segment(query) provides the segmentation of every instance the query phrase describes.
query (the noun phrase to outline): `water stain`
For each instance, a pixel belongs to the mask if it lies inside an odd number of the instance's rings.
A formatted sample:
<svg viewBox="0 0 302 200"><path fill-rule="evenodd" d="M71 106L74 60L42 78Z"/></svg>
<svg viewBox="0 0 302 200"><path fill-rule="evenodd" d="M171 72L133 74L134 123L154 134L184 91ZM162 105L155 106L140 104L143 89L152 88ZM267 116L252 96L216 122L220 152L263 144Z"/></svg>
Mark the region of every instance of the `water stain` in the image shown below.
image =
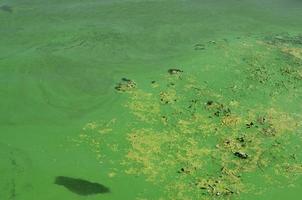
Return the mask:
<svg viewBox="0 0 302 200"><path fill-rule="evenodd" d="M100 194L107 193L111 192L109 191L111 190L107 187L101 184L88 181L83 179L79 179L70 177L62 176L57 176L55 179L55 184L63 186L70 191L76 194L84 196Z"/></svg>

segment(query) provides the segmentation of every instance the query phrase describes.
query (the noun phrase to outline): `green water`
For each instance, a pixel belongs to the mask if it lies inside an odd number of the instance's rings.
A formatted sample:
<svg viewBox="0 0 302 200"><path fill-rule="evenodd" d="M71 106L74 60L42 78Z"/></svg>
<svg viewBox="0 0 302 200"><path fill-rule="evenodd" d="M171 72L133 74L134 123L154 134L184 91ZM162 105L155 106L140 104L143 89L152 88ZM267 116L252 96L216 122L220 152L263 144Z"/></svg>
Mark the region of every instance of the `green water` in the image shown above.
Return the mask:
<svg viewBox="0 0 302 200"><path fill-rule="evenodd" d="M88 0L48 0L0 0L0 196L1 200L19 200L130 199L281 199L300 199L302 195L301 163L302 67L302 1L298 0ZM193 186L195 179L216 175L216 167L233 159L226 156L227 147L216 148L225 138L235 136L243 131L250 131L250 137L258 141L259 145L251 145L256 154L266 148L267 143L279 141L283 146L278 154L282 159L264 163L264 169L247 168L239 182L233 184L235 190L241 183L246 188L233 195L213 195ZM203 164L216 155L224 157L213 166L202 165L197 173L184 177L177 172L182 166L171 164L177 154L172 152L178 148L194 152L193 145L185 143L191 139L197 141L197 148L208 148L211 153L182 160ZM54 183L57 176L79 178L104 185L110 189L110 193L82 196ZM244 127L254 115L267 115L271 117L277 131L276 136L260 137ZM239 124L223 127L224 118L212 116L207 126L203 124L216 108L203 108L209 99L230 107ZM193 123L186 115L177 115L170 124L162 123L163 112L168 118L175 111L182 111L197 95L201 95L196 113L202 117ZM137 86L125 92L116 92L115 87L123 77L134 80ZM181 99L179 103L164 105L160 101L160 92L167 92L167 99ZM284 162L296 168L285 175L281 172L273 173ZM184 71L179 77L166 73L169 68L178 68ZM203 138L198 138L190 132L197 131L198 123L202 124ZM143 159L135 159L126 155L137 152ZM146 142L145 148L136 149L135 143ZM201 94L193 93L192 84L202 90ZM189 124L182 123L176 127L172 127L178 120L187 120ZM165 149L172 140L178 145ZM133 130L141 139L133 141ZM289 156L294 154L295 160L291 161ZM169 88L170 82L177 86ZM237 159L235 164L242 162Z"/></svg>

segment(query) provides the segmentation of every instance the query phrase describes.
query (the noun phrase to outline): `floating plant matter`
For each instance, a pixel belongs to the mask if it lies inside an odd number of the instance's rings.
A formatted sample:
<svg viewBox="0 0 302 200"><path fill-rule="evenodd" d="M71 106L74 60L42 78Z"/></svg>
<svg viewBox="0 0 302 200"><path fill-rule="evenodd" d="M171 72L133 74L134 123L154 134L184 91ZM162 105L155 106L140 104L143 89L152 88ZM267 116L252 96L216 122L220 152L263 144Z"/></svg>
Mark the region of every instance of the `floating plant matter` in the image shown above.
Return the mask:
<svg viewBox="0 0 302 200"><path fill-rule="evenodd" d="M135 88L136 87L136 83L134 81L127 78L123 78L122 77L121 82L118 83L116 87L115 85L115 89L118 91L119 91L123 92L128 91Z"/></svg>
<svg viewBox="0 0 302 200"><path fill-rule="evenodd" d="M149 86L144 88L132 87L128 90L129 79L122 79L121 88L127 98L124 104L130 119L126 127L119 127L120 134L128 143L128 148L119 152L123 158L117 165L130 175L146 177L146 180L157 185L163 185L163 199L238 199L242 193L258 193L265 192L265 187L258 182L276 187L289 184L293 186L302 173L301 134L302 118L301 114L290 112L281 107L276 101L285 91L289 94L295 94L287 98L299 98L301 82L294 70L300 70L299 56L286 57L284 50L278 45L286 42L299 44L299 36L292 39L287 38L279 39L271 44L263 43L259 44L259 52L245 55L245 51L251 52L247 45L239 46L243 53L239 68L244 73L243 80L231 89L216 89L196 75L191 75L175 68L168 70L168 74L157 80L153 80ZM89 129L91 133L85 132L84 140L97 149L104 144L104 140L114 142L113 136L97 134L103 125L105 130L111 127L112 123L95 124L95 128ZM257 95L262 95L263 101L251 104L248 100ZM285 60L274 62L281 54ZM257 181L248 179L257 173ZM289 70L283 70L286 64Z"/></svg>
<svg viewBox="0 0 302 200"><path fill-rule="evenodd" d="M172 68L168 70L168 73L172 75L179 74L183 72L182 70L176 68Z"/></svg>

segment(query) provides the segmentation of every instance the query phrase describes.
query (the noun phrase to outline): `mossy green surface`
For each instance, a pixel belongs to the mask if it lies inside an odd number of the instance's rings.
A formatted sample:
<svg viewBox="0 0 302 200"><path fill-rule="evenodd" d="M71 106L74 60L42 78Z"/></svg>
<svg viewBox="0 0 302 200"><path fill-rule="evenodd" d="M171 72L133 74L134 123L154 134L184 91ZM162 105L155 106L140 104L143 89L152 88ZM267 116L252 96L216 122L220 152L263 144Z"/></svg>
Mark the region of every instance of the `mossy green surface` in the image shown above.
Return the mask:
<svg viewBox="0 0 302 200"><path fill-rule="evenodd" d="M25 1L0 1L0 108L1 112L0 119L0 199L8 200L57 199L61 200L94 199L248 199L301 199L302 156L301 152L302 114L302 3L296 0L246 0L240 1L230 0L221 2L206 0L170 0L162 1L128 0L50 1L29 0ZM69 177L75 180L84 180L111 188L109 193L81 196L55 184L55 177ZM169 69L181 69L176 73L170 73Z"/></svg>

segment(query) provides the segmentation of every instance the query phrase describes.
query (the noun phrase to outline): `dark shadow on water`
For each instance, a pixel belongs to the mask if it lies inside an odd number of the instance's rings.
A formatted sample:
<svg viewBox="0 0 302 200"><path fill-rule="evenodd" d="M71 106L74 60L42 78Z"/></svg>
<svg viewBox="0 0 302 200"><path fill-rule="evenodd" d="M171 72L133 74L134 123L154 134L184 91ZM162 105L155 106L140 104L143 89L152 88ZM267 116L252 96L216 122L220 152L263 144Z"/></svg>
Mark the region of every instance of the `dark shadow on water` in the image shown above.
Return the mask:
<svg viewBox="0 0 302 200"><path fill-rule="evenodd" d="M57 176L55 179L55 184L63 186L69 190L70 191L79 195L85 196L90 195L100 194L105 193L109 193L110 191L110 189L103 185L102 184L90 182L86 180L68 177L62 176Z"/></svg>
<svg viewBox="0 0 302 200"><path fill-rule="evenodd" d="M12 13L13 11L12 7L7 5L0 5L0 10L4 11L5 12Z"/></svg>

